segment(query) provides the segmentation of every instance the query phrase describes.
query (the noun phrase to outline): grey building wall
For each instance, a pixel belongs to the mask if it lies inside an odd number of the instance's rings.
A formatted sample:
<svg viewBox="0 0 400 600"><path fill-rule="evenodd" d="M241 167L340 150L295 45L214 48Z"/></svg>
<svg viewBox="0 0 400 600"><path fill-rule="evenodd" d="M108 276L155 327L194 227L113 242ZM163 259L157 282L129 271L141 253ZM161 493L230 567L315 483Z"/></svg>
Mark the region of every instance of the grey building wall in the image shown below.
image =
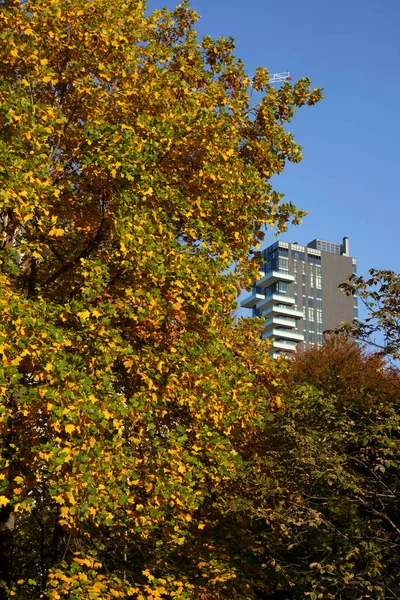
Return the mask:
<svg viewBox="0 0 400 600"><path fill-rule="evenodd" d="M324 330L337 328L343 321L349 322L353 320L354 316L354 300L352 296L347 296L337 288L338 286L345 281L348 276L352 274L353 267L351 258L347 256L331 254L327 252L322 252L321 256L322 276L322 294L323 328Z"/></svg>

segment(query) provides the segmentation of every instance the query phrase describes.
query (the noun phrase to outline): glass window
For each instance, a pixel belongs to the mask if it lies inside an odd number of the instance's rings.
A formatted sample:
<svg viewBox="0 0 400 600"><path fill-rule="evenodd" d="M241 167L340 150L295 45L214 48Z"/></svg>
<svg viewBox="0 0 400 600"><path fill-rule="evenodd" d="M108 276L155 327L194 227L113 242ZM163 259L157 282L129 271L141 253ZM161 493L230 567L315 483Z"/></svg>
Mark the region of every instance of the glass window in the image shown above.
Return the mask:
<svg viewBox="0 0 400 600"><path fill-rule="evenodd" d="M288 291L289 287L289 284L286 282L277 282L276 285L276 290L278 293L286 295Z"/></svg>
<svg viewBox="0 0 400 600"><path fill-rule="evenodd" d="M300 251L295 250L291 250L291 255L293 259L302 260L306 259L305 258L305 253Z"/></svg>
<svg viewBox="0 0 400 600"><path fill-rule="evenodd" d="M308 320L310 321L314 321L314 309L309 307L308 310Z"/></svg>
<svg viewBox="0 0 400 600"><path fill-rule="evenodd" d="M289 262L288 258L280 256L279 255L278 269L279 271L284 272L288 272L289 270Z"/></svg>
<svg viewBox="0 0 400 600"><path fill-rule="evenodd" d="M316 278L316 287L317 289L321 289L322 287L322 278L318 276Z"/></svg>
<svg viewBox="0 0 400 600"><path fill-rule="evenodd" d="M265 262L263 266L265 272L267 273L271 272L272 268L272 264L270 259L269 261Z"/></svg>
<svg viewBox="0 0 400 600"><path fill-rule="evenodd" d="M317 308L317 321L318 323L322 323L322 310L318 310Z"/></svg>

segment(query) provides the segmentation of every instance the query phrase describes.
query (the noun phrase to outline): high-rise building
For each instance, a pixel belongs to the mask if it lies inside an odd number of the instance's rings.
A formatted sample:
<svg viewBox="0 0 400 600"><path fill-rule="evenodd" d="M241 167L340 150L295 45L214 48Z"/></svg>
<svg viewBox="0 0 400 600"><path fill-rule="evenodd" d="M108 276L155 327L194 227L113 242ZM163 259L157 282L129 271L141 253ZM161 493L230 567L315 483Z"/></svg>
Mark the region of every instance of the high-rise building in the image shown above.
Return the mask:
<svg viewBox="0 0 400 600"><path fill-rule="evenodd" d="M307 246L279 241L262 251L262 262L260 266L260 279L255 282L251 294L241 302L241 307L252 309L252 315L266 317L263 336L272 340L271 352L273 356L294 351L299 343L305 348L315 345L321 345L323 331L336 328L342 321L349 322L358 317L357 299L351 296L347 296L337 288L350 275L356 271L356 259L349 256L348 239L343 237L343 244L316 239L310 242Z"/></svg>

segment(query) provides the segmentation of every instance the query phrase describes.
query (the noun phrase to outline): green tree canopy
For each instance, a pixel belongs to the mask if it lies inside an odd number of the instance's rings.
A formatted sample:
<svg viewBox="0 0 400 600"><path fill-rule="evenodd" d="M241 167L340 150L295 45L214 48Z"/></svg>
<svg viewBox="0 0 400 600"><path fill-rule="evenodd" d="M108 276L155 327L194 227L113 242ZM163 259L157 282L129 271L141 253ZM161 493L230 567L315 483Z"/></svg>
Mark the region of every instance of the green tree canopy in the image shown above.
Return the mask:
<svg viewBox="0 0 400 600"><path fill-rule="evenodd" d="M365 342L376 346L380 345L384 355L392 357L396 360L400 359L400 276L389 270L381 270L371 269L367 278L353 274L340 287L346 294L356 296L361 300L363 307L367 309L367 317L363 320L345 324L337 332L346 332ZM376 342L373 338L376 334L384 339Z"/></svg>

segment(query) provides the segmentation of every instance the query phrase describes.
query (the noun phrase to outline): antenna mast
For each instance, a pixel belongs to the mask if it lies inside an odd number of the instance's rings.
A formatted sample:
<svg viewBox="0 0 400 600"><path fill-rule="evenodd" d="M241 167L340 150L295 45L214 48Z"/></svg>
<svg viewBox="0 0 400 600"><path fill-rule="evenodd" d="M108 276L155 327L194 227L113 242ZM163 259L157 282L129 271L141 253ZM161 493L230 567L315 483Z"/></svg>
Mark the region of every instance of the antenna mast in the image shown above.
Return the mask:
<svg viewBox="0 0 400 600"><path fill-rule="evenodd" d="M286 71L286 72L271 74L270 75L268 83L271 84L276 83L280 83L286 81L290 81L293 79L292 78L289 71Z"/></svg>

